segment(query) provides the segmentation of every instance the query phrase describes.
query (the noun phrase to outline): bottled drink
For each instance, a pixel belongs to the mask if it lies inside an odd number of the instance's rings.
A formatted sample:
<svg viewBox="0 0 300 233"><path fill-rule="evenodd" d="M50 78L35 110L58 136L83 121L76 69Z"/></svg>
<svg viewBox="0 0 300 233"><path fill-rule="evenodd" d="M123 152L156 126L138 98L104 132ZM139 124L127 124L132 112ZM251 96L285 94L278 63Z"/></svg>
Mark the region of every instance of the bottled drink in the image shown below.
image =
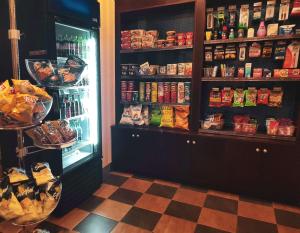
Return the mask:
<svg viewBox="0 0 300 233"><path fill-rule="evenodd" d="M80 115L84 114L84 110L80 99L80 95L78 95L78 101L79 111L79 115Z"/></svg>
<svg viewBox="0 0 300 233"><path fill-rule="evenodd" d="M71 121L70 123L70 127L74 130L76 134L76 138L78 139L78 133L79 135L78 130L76 126L75 122Z"/></svg>
<svg viewBox="0 0 300 233"><path fill-rule="evenodd" d="M82 133L83 133L82 129L80 125L80 121L77 121L76 127L77 129L77 134L78 132L77 136L77 140L80 141L82 140Z"/></svg>
<svg viewBox="0 0 300 233"><path fill-rule="evenodd" d="M78 96L75 100L74 103L75 101L75 111L77 115L82 115L80 114L79 103L79 94Z"/></svg>
<svg viewBox="0 0 300 233"><path fill-rule="evenodd" d="M75 108L75 100L74 96L75 95L71 96L69 102L70 100L71 110L71 117L73 117L77 115Z"/></svg>
<svg viewBox="0 0 300 233"><path fill-rule="evenodd" d="M87 44L87 40L85 36L82 41L82 58L85 59L87 58L87 49L88 51Z"/></svg>
<svg viewBox="0 0 300 233"><path fill-rule="evenodd" d="M65 101L66 108L65 112L66 110L66 118L70 118L72 116L71 113L71 104L69 100L69 96L67 95L66 96L64 101Z"/></svg>
<svg viewBox="0 0 300 233"><path fill-rule="evenodd" d="M56 41L57 57L62 57L63 55L63 45L64 47L62 35L57 35Z"/></svg>
<svg viewBox="0 0 300 233"><path fill-rule="evenodd" d="M83 40L82 36L79 36L78 39L78 55L81 59L82 58L83 50Z"/></svg>
<svg viewBox="0 0 300 233"><path fill-rule="evenodd" d="M75 36L74 39L75 47L75 51L74 55L79 56L81 55L79 55L80 53L80 48L79 50L80 47L79 40L78 36Z"/></svg>
<svg viewBox="0 0 300 233"><path fill-rule="evenodd" d="M71 47L70 39L67 34L64 36L64 41L63 39L64 45L64 57L68 57L70 55Z"/></svg>
<svg viewBox="0 0 300 233"><path fill-rule="evenodd" d="M63 96L60 100L60 119L65 119L66 117L66 102L65 104Z"/></svg>

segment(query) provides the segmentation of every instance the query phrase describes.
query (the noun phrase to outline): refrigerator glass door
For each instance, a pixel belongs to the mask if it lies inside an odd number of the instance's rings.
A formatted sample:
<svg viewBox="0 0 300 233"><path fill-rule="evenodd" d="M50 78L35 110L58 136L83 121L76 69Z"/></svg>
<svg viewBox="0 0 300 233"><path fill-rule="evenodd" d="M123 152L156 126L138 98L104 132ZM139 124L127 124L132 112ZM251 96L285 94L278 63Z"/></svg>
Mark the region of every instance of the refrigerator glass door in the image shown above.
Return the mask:
<svg viewBox="0 0 300 233"><path fill-rule="evenodd" d="M56 22L56 33L57 61L64 63L70 55L78 56L86 62L87 68L83 74L82 80L78 86L62 88L58 88L59 110L60 118L68 121L77 134L77 143L73 146L63 150L63 167L64 169L97 152L99 141L99 135L98 130L99 126L98 107L99 96L98 83L99 72L98 67L98 36L95 31L75 27L59 23Z"/></svg>

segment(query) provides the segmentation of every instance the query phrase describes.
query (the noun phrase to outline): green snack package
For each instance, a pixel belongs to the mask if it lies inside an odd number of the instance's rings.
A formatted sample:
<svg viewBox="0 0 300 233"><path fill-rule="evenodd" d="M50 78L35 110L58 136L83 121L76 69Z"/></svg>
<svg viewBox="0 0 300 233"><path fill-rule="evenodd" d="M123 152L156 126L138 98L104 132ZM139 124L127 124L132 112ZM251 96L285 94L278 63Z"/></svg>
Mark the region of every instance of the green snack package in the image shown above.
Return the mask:
<svg viewBox="0 0 300 233"><path fill-rule="evenodd" d="M244 105L245 91L242 89L236 89L234 92L234 98L233 107L244 107Z"/></svg>
<svg viewBox="0 0 300 233"><path fill-rule="evenodd" d="M249 107L258 105L257 104L257 89L255 88L247 88L249 89L245 91L246 100L245 105L245 106Z"/></svg>
<svg viewBox="0 0 300 233"><path fill-rule="evenodd" d="M156 126L160 126L161 121L161 117L162 117L160 108L153 108L151 113L151 117L150 124Z"/></svg>

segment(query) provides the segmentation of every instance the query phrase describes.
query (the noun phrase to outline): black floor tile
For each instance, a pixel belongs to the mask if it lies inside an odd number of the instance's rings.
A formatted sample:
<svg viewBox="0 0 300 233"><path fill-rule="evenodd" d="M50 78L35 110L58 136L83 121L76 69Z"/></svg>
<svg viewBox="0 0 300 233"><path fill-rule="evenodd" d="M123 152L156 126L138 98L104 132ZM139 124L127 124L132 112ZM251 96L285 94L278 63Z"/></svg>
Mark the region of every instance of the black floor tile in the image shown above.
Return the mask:
<svg viewBox="0 0 300 233"><path fill-rule="evenodd" d="M112 174L108 174L108 175L104 177L103 182L107 184L118 186L121 186L128 178L126 177Z"/></svg>
<svg viewBox="0 0 300 233"><path fill-rule="evenodd" d="M113 228L117 225L117 222L113 220L94 214L91 214L88 216L80 223L73 229L81 233L106 233L111 232Z"/></svg>
<svg viewBox="0 0 300 233"><path fill-rule="evenodd" d="M252 219L244 218L246 217L241 217L239 216L238 218L237 233L278 233L277 228L278 227L274 224L264 222Z"/></svg>
<svg viewBox="0 0 300 233"><path fill-rule="evenodd" d="M67 232L68 230L64 228L61 227L49 222L45 221L43 222L36 227L36 229L46 230L52 233L54 233Z"/></svg>
<svg viewBox="0 0 300 233"><path fill-rule="evenodd" d="M240 196L239 200L242 201L256 204L268 206L272 206L272 203L265 200L260 199L256 198L253 198L244 196Z"/></svg>
<svg viewBox="0 0 300 233"><path fill-rule="evenodd" d="M300 229L300 214L290 212L282 210L276 209L275 210L275 214L277 223L281 225L287 226Z"/></svg>
<svg viewBox="0 0 300 233"><path fill-rule="evenodd" d="M207 226L201 225L197 225L195 232L196 233L230 233L225 231L224 231L213 228Z"/></svg>
<svg viewBox="0 0 300 233"><path fill-rule="evenodd" d="M105 199L101 198L102 197L91 196L91 197L79 205L78 208L79 208L86 211L91 212L101 204Z"/></svg>
<svg viewBox="0 0 300 233"><path fill-rule="evenodd" d="M132 205L134 205L137 201L142 195L143 194L135 191L120 188L112 194L109 198L109 199L121 202Z"/></svg>
<svg viewBox="0 0 300 233"><path fill-rule="evenodd" d="M172 199L174 195L176 192L177 188L164 185L160 185L160 184L153 183L150 188L146 191L146 193L155 195L167 198Z"/></svg>
<svg viewBox="0 0 300 233"><path fill-rule="evenodd" d="M122 222L136 226L147 230L152 231L158 222L161 216L161 214L143 209L137 208L138 207L133 207L125 216L122 220Z"/></svg>
<svg viewBox="0 0 300 233"><path fill-rule="evenodd" d="M207 195L206 202L205 200L204 206L208 208L217 210L230 213L233 214L237 214L238 206L238 201L228 199L220 197L209 195Z"/></svg>
<svg viewBox="0 0 300 233"><path fill-rule="evenodd" d="M165 214L184 219L195 222L198 220L201 210L201 208L196 206L191 205L175 201L171 201L165 212Z"/></svg>

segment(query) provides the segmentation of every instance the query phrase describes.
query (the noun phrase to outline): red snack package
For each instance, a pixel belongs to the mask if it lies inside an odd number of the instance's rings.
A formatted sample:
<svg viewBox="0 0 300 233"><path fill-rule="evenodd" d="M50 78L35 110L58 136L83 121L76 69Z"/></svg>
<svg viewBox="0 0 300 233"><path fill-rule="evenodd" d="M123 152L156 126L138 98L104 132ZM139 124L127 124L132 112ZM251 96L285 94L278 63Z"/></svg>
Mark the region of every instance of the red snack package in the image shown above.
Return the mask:
<svg viewBox="0 0 300 233"><path fill-rule="evenodd" d="M209 103L209 107L221 107L222 99L221 90L220 92L219 88L212 88L211 92L210 93Z"/></svg>
<svg viewBox="0 0 300 233"><path fill-rule="evenodd" d="M233 95L233 91L232 89L228 87L224 87L224 89L222 91L222 106L225 106L230 107L232 104Z"/></svg>
<svg viewBox="0 0 300 233"><path fill-rule="evenodd" d="M268 105L269 102L270 90L266 88L262 88L258 90L257 104L260 105Z"/></svg>

